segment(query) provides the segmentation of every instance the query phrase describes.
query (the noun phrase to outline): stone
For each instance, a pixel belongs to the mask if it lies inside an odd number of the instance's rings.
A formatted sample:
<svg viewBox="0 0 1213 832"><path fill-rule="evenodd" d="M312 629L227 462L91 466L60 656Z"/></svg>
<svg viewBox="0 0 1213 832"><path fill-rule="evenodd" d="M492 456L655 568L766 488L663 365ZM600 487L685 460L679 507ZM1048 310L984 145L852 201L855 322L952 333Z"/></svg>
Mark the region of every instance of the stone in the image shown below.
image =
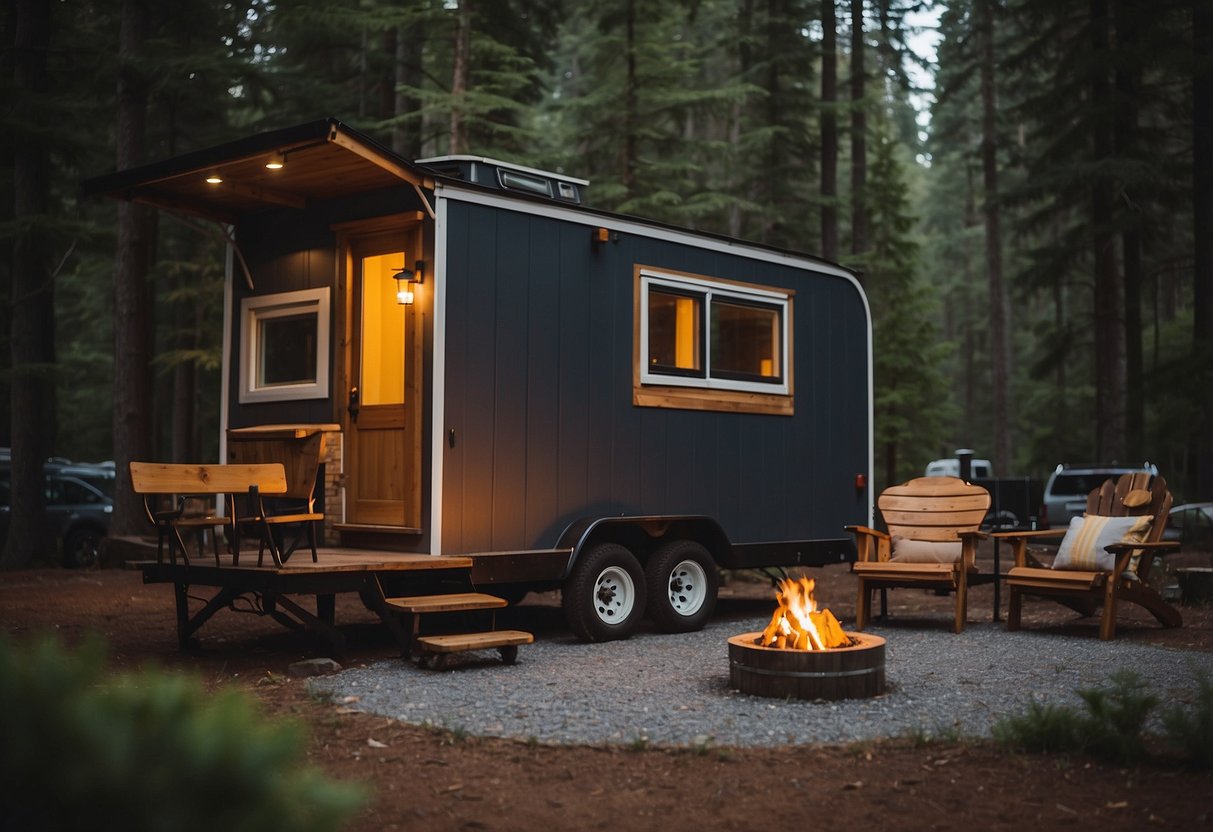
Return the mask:
<svg viewBox="0 0 1213 832"><path fill-rule="evenodd" d="M290 676L297 678L330 675L342 671L342 665L330 658L314 658L293 663L288 666L288 672Z"/></svg>

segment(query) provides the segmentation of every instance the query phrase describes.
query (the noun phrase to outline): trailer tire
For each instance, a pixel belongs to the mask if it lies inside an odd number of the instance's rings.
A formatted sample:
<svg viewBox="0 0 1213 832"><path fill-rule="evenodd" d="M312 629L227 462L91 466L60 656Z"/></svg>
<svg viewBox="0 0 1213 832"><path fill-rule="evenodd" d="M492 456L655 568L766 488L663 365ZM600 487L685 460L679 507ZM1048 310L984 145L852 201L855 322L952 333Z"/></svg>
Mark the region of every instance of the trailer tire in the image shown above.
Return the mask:
<svg viewBox="0 0 1213 832"><path fill-rule="evenodd" d="M567 621L574 634L583 641L598 642L622 639L630 636L645 613L646 587L644 572L635 556L623 546L612 543L598 543L581 554L563 587L562 603Z"/></svg>
<svg viewBox="0 0 1213 832"><path fill-rule="evenodd" d="M719 584L718 567L704 546L694 540L675 540L660 547L650 558L646 569L649 615L658 629L668 633L683 633L701 630L714 612Z"/></svg>

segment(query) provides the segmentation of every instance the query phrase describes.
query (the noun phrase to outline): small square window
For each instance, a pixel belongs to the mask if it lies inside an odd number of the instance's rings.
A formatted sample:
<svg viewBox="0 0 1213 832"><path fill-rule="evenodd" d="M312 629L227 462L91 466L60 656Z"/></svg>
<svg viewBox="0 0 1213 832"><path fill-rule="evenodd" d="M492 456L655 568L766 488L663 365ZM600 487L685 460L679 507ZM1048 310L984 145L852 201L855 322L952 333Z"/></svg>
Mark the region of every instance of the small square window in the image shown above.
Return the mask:
<svg viewBox="0 0 1213 832"><path fill-rule="evenodd" d="M247 298L241 302L241 329L240 402L248 402L326 398L328 394L329 336L329 288L321 288Z"/></svg>

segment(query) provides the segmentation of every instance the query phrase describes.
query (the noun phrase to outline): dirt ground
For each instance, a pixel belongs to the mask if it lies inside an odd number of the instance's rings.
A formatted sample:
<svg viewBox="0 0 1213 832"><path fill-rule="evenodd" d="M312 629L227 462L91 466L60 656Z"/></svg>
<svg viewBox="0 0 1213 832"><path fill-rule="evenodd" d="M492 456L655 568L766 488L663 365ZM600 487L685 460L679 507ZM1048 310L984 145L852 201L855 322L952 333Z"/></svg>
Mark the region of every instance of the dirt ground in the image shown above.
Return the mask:
<svg viewBox="0 0 1213 832"><path fill-rule="evenodd" d="M289 663L323 654L314 642L265 618L221 611L201 630L201 650L184 654L176 648L172 586L142 584L139 572L111 569L84 572L50 569L0 574L0 632L22 640L50 630L70 642L94 631L108 639L115 669L154 665L197 673L208 686L235 685L257 696L266 712L301 719L311 727L310 760L335 778L367 784L373 794L367 808L349 824L349 830L475 830L546 829L681 830L827 827L833 829L1067 829L1097 826L1102 830L1213 828L1213 775L1192 773L1163 763L1127 769L1078 758L1012 754L986 743L925 742L914 738L844 746L765 749L716 748L674 751L657 748L562 747L455 735L351 711L348 705L309 697L304 681L287 677ZM1213 610L1184 608L1184 627L1163 631L1148 616L1126 609L1120 618L1119 639L1203 651L1213 650ZM337 617L350 643L341 663L351 667L397 656L381 624L353 598L338 599ZM914 589L890 593L890 627L948 627L950 599ZM772 603L769 583L738 578L722 589L718 616L765 615ZM563 628L556 597L531 595L499 625L528 627L540 637ZM1025 626L1097 639L1098 620L1078 619L1058 605L1032 604L1025 609ZM854 580L843 565L809 572L820 580L818 595L846 624L854 617ZM971 591L969 621L988 620L992 610L992 586Z"/></svg>

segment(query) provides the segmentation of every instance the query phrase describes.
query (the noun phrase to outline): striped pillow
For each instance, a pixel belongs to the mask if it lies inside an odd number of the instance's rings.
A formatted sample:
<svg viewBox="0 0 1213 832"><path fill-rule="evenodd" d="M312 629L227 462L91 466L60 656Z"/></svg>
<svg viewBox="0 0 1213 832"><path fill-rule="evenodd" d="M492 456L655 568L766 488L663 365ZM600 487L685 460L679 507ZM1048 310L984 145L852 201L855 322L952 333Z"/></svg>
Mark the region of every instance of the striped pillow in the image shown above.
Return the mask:
<svg viewBox="0 0 1213 832"><path fill-rule="evenodd" d="M1110 517L1090 515L1073 518L1059 549L1053 565L1054 569L1110 571L1115 567L1116 556L1106 551L1105 546L1120 542L1143 542L1149 531L1152 521L1151 516Z"/></svg>

